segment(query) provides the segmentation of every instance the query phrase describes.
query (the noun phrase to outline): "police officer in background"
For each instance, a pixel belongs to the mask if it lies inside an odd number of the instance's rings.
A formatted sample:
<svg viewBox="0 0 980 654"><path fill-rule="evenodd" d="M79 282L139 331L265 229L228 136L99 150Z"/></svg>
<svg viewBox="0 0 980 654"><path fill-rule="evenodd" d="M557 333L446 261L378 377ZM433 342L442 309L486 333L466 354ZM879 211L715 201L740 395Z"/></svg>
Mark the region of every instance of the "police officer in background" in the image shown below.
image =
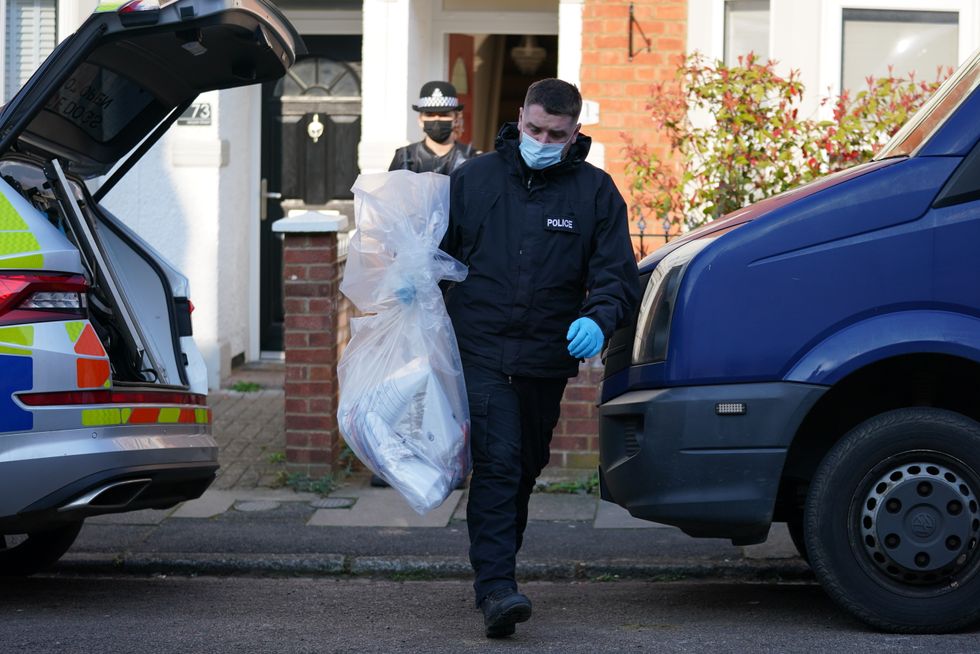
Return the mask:
<svg viewBox="0 0 980 654"><path fill-rule="evenodd" d="M448 82L430 81L421 86L419 102L411 107L419 113L418 122L425 135L423 140L397 149L388 170L408 169L417 172L434 172L448 175L463 162L480 153L470 145L457 141L456 136L462 120L462 108L455 87Z"/></svg>
<svg viewBox="0 0 980 654"><path fill-rule="evenodd" d="M468 498L467 519L476 603L483 611L487 638L508 636L531 615L531 601L516 589L515 567L528 517L528 502L536 479L549 459L551 434L559 418L560 404L568 378L578 375L579 360L597 355L607 337L632 317L639 298L639 280L628 229L626 204L607 173L585 162L592 139L579 133L582 98L575 86L558 79L544 79L530 85L517 122L504 125L496 140L496 150L472 160L451 174L449 225L441 249L468 266L468 277L445 291L446 304L458 342L469 401L473 471Z"/></svg>

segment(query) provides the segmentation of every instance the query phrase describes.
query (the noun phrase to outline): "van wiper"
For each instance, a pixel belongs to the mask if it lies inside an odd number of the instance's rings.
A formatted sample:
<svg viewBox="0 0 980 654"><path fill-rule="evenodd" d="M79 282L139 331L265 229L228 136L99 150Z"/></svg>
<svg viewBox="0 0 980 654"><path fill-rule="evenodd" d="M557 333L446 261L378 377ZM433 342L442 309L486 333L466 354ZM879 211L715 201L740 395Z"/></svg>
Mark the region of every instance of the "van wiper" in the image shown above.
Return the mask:
<svg viewBox="0 0 980 654"><path fill-rule="evenodd" d="M118 281L118 276L99 239L97 232L85 217L58 160L54 158L45 168L45 173L53 188L63 214L74 234L76 243L89 264L93 280L108 293L114 314L121 318L123 325L116 325L125 342L131 358L132 369L151 376L153 380L160 379L159 371L165 371L155 359L152 350L145 347L145 338L133 316L133 311ZM144 366L144 357L150 366ZM167 381L164 374L162 381Z"/></svg>

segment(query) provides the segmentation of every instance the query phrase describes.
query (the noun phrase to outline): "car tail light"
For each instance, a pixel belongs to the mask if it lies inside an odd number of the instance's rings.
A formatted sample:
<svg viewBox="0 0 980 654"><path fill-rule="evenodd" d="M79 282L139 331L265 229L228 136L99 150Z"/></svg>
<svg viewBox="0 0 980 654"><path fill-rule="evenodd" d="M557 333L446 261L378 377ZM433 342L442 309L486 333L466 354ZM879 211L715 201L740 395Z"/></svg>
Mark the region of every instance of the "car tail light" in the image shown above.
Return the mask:
<svg viewBox="0 0 980 654"><path fill-rule="evenodd" d="M193 303L187 298L179 297L174 299L176 310L176 322L178 330L178 335L181 337L193 335L192 322L191 314L194 310Z"/></svg>
<svg viewBox="0 0 980 654"><path fill-rule="evenodd" d="M84 277L79 275L22 274L0 274L0 325L66 320L85 317L85 294L89 286Z"/></svg>

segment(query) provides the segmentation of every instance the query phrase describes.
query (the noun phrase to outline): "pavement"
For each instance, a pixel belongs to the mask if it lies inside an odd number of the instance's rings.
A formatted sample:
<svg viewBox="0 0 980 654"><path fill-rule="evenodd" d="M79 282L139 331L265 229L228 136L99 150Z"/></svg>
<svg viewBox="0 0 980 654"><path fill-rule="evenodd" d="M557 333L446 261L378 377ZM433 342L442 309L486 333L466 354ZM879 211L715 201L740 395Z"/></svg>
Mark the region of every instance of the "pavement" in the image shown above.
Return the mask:
<svg viewBox="0 0 980 654"><path fill-rule="evenodd" d="M299 492L290 486L283 461L283 366L276 362L238 368L223 389L210 395L221 468L214 484L202 497L163 511L148 510L88 518L75 545L57 566L62 571L90 573L257 575L365 575L400 579L470 577L465 511L467 490L454 490L442 505L423 516L416 514L393 488L371 488L367 471L354 472L329 492ZM813 579L808 567L798 556L783 525L774 525L767 543L742 548L722 539L691 539L676 528L634 519L624 509L589 494L543 492L557 483L586 479L589 471L545 470L539 491L531 496L528 530L518 560L518 579L592 579L643 578L673 580L685 578L768 579Z"/></svg>

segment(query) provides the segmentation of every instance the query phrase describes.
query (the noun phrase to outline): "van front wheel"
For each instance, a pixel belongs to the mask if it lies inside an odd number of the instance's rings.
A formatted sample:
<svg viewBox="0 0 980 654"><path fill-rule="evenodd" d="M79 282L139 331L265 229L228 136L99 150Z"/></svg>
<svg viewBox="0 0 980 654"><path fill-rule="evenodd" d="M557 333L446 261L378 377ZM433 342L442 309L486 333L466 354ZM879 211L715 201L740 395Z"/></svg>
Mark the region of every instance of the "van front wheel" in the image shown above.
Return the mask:
<svg viewBox="0 0 980 654"><path fill-rule="evenodd" d="M854 616L881 630L905 633L940 633L963 629L980 620L980 429L980 424L960 414L940 409L910 407L878 415L857 426L835 445L820 464L808 492L805 516L806 547L814 573L830 596Z"/></svg>

